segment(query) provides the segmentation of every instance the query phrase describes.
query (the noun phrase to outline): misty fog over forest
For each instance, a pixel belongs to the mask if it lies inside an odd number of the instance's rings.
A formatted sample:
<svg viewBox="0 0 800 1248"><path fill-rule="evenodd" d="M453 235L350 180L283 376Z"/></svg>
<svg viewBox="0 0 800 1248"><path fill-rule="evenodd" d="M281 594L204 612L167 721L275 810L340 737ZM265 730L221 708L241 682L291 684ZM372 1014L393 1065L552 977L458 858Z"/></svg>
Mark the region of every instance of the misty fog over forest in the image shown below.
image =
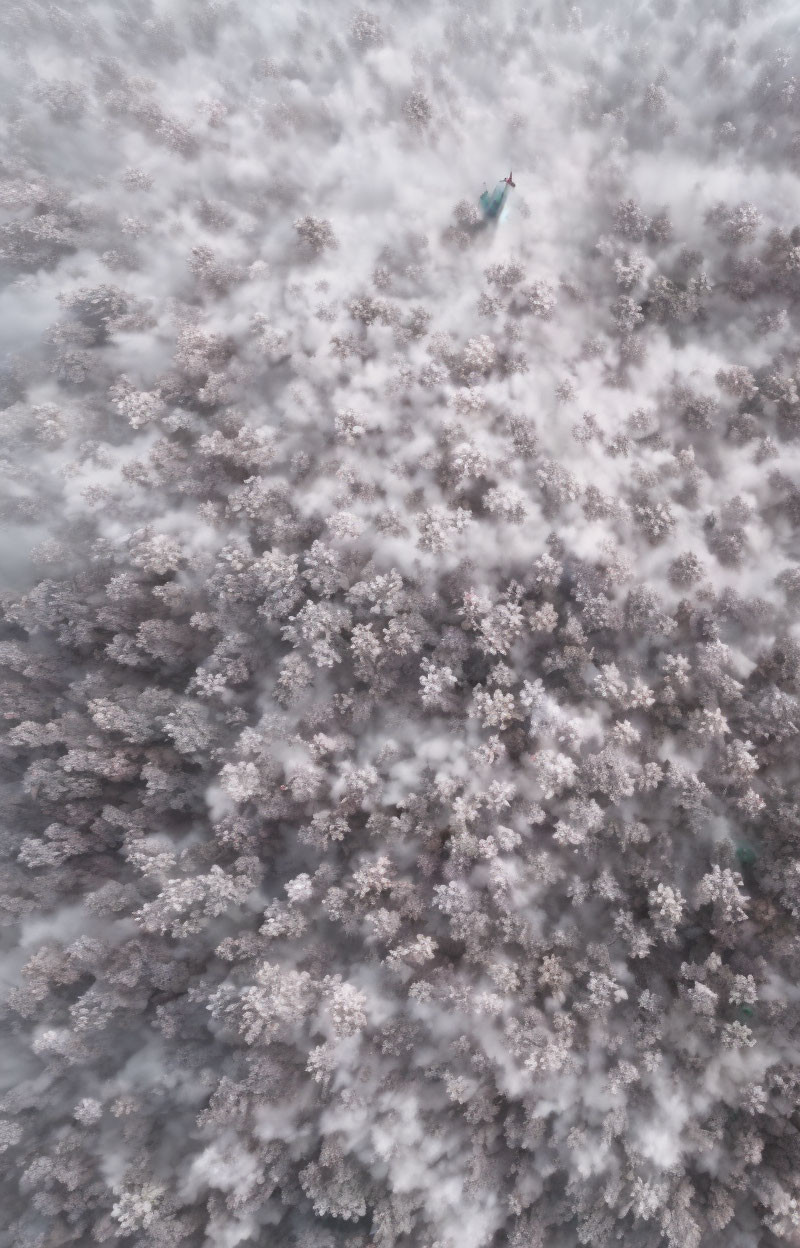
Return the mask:
<svg viewBox="0 0 800 1248"><path fill-rule="evenodd" d="M788 0L455 3L234 0L8 0L0 6L0 784L0 1248L615 1248L775 1248L800 1242L800 8ZM514 171L500 219L484 220L478 196Z"/></svg>

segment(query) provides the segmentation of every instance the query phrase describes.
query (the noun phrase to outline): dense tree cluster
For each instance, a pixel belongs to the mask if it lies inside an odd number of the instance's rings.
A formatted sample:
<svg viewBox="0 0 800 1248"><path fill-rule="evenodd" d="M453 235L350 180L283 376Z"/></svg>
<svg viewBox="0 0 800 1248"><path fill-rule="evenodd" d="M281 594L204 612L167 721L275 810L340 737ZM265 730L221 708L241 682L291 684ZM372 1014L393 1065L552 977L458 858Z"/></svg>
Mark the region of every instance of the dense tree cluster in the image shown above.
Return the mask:
<svg viewBox="0 0 800 1248"><path fill-rule="evenodd" d="M0 196L5 354L0 380L4 433L2 525L8 572L0 603L3 794L2 955L3 1082L0 1092L4 1246L34 1248L121 1242L143 1248L502 1248L747 1248L800 1242L800 931L800 394L800 233L783 180L799 154L791 14L732 3L700 21L690 5L472 10L452 6L252 12L230 2L22 3L3 11L6 135ZM514 216L487 232L475 209L469 169L486 149L514 152Z"/></svg>

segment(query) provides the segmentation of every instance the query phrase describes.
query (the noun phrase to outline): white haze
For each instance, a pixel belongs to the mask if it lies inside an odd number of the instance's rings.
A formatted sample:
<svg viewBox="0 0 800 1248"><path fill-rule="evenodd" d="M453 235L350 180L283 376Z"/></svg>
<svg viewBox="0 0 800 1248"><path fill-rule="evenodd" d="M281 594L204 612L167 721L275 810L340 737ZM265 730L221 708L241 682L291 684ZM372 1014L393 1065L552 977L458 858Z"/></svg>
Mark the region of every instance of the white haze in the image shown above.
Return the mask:
<svg viewBox="0 0 800 1248"><path fill-rule="evenodd" d="M619 4L308 6L165 0L23 0L0 11L0 323L3 839L0 1107L3 1248L129 1243L141 1248L577 1248L739 1248L800 1243L799 1006L800 446L800 64L796 5L773 2ZM477 196L512 170L516 187L498 224L481 223Z"/></svg>

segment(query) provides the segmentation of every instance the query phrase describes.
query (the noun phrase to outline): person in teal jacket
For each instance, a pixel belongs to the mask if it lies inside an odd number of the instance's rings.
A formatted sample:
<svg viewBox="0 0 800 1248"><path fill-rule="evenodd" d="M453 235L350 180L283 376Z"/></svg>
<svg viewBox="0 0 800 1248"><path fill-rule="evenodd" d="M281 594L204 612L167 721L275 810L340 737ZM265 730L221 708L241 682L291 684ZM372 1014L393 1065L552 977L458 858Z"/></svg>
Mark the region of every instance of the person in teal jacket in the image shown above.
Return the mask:
<svg viewBox="0 0 800 1248"><path fill-rule="evenodd" d="M494 220L498 219L506 201L510 189L515 187L512 177L512 170L506 179L499 181L491 193L486 188L480 197L480 204L486 220Z"/></svg>

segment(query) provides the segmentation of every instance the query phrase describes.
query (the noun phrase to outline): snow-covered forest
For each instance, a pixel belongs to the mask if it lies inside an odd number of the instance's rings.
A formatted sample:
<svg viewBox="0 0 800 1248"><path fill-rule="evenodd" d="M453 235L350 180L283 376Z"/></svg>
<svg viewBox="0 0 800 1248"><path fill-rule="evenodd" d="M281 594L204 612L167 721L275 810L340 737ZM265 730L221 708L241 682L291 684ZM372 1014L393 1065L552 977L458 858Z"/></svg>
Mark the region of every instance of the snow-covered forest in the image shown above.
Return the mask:
<svg viewBox="0 0 800 1248"><path fill-rule="evenodd" d="M236 1248L763 1248L800 1242L800 44L791 0L454 3L224 0L10 0L0 6L1 818L0 1244L5 1248ZM514 169L506 216L486 225L477 197Z"/></svg>

